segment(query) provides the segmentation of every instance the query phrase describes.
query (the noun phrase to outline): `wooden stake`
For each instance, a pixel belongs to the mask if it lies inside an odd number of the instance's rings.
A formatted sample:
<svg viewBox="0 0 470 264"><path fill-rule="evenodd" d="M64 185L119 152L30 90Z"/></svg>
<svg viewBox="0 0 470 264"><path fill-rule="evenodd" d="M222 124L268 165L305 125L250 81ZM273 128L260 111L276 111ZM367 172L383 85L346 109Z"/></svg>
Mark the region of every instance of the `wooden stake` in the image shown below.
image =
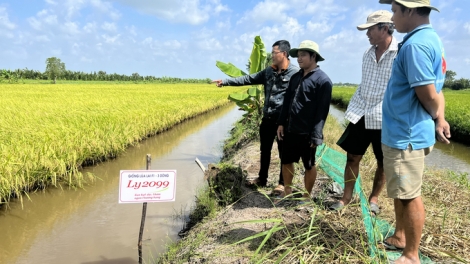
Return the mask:
<svg viewBox="0 0 470 264"><path fill-rule="evenodd" d="M196 157L195 161L199 166L204 173L206 170L206 169L199 159Z"/></svg>

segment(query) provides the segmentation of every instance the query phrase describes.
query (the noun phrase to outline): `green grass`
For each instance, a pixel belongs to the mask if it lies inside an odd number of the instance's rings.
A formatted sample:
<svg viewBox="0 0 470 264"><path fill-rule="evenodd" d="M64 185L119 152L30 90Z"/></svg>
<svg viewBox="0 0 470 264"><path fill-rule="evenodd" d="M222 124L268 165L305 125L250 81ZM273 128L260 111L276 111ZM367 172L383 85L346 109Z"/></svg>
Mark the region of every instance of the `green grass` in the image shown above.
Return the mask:
<svg viewBox="0 0 470 264"><path fill-rule="evenodd" d="M2 111L0 118L0 203L6 203L13 196L19 196L22 192L63 183L70 186L81 186L88 180L93 180L93 175L82 175L79 171L79 167L114 157L131 145L149 136L163 131L176 124L194 116L228 103L227 97L230 92L247 90L245 88L219 89L213 85L201 84L172 84L94 83L77 82L61 84L0 84L1 91L0 104Z"/></svg>

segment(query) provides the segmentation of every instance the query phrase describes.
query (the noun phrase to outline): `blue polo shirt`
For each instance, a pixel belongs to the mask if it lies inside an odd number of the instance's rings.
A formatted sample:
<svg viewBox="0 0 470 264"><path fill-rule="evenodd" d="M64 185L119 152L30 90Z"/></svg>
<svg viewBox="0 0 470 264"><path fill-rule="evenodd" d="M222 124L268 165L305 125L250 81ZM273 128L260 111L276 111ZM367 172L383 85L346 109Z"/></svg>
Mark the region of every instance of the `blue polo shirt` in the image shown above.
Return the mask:
<svg viewBox="0 0 470 264"><path fill-rule="evenodd" d="M415 92L414 88L423 85L434 84L438 93L440 92L444 84L446 68L445 55L444 49L442 43L437 34L430 24L426 24L418 27L404 37L403 41L399 45L399 51L393 64L391 76L385 93L383 102L382 143L390 147L398 149L406 149L410 144L413 149L421 149L429 147L435 144L435 125L430 114L425 109L421 104Z"/></svg>

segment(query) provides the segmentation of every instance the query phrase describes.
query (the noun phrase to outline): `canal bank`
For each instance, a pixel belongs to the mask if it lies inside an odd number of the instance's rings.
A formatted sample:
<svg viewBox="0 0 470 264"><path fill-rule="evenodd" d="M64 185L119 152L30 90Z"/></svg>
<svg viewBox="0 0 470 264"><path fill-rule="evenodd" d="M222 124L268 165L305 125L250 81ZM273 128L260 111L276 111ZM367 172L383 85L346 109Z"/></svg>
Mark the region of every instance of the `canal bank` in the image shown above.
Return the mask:
<svg viewBox="0 0 470 264"><path fill-rule="evenodd" d="M268 187L255 190L240 186L243 191L238 200L211 213L186 234L188 235L177 243L170 245L167 251L156 263L242 263L257 262L296 263L300 261L307 263L389 263L385 260L369 255L372 245L368 242L359 204L356 200L339 213L326 210L324 201L333 198L338 199L329 191L331 187L323 182L325 177L324 171L320 171L317 183L314 188L314 200L310 203L300 207L294 198L278 204L271 194L271 189L277 184L275 175L279 172L279 157L273 152ZM467 202L470 198L470 185L467 178L463 178L447 170L438 170L427 167L423 184L423 197L427 214L422 240L421 252L437 263L469 262L470 241L470 206ZM224 164L241 168L245 173L242 177L256 176L259 159L259 143L255 139L248 142L236 151L234 155L225 159ZM366 152L361 167L361 177L363 192L368 194L372 188L375 166L375 161L372 153ZM326 144L342 153L335 145L335 141L341 134L344 128L337 124L333 118L329 118L324 131ZM382 211L379 217L390 224L394 222L393 202L383 192L378 201ZM294 184L298 190L302 190L302 169L297 166L294 179ZM381 238L377 238L375 247L380 251L378 243ZM346 159L343 154L342 161Z"/></svg>

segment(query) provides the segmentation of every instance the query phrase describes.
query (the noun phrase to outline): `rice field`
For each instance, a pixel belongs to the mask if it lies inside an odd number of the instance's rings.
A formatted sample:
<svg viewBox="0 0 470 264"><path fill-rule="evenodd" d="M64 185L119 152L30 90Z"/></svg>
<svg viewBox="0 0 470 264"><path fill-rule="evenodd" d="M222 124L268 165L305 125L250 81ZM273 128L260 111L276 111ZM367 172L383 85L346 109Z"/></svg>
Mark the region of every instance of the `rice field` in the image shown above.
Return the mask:
<svg viewBox="0 0 470 264"><path fill-rule="evenodd" d="M470 103L470 90L449 90L445 89L444 93L446 101L446 120L450 123L452 138L465 143L470 144ZM332 94L332 102L342 107L347 107L352 96L357 89L354 87L334 87Z"/></svg>
<svg viewBox="0 0 470 264"><path fill-rule="evenodd" d="M35 189L46 187L50 185L80 187L85 183L94 180L94 175L82 175L79 171L80 167L114 157L131 145L147 137L163 131L176 124L194 116L228 103L227 97L229 93L246 90L242 87L238 88L221 89L209 84L115 84L109 83L77 84L1 84L2 95L0 101L2 112L0 116L0 203L7 203L11 198Z"/></svg>

